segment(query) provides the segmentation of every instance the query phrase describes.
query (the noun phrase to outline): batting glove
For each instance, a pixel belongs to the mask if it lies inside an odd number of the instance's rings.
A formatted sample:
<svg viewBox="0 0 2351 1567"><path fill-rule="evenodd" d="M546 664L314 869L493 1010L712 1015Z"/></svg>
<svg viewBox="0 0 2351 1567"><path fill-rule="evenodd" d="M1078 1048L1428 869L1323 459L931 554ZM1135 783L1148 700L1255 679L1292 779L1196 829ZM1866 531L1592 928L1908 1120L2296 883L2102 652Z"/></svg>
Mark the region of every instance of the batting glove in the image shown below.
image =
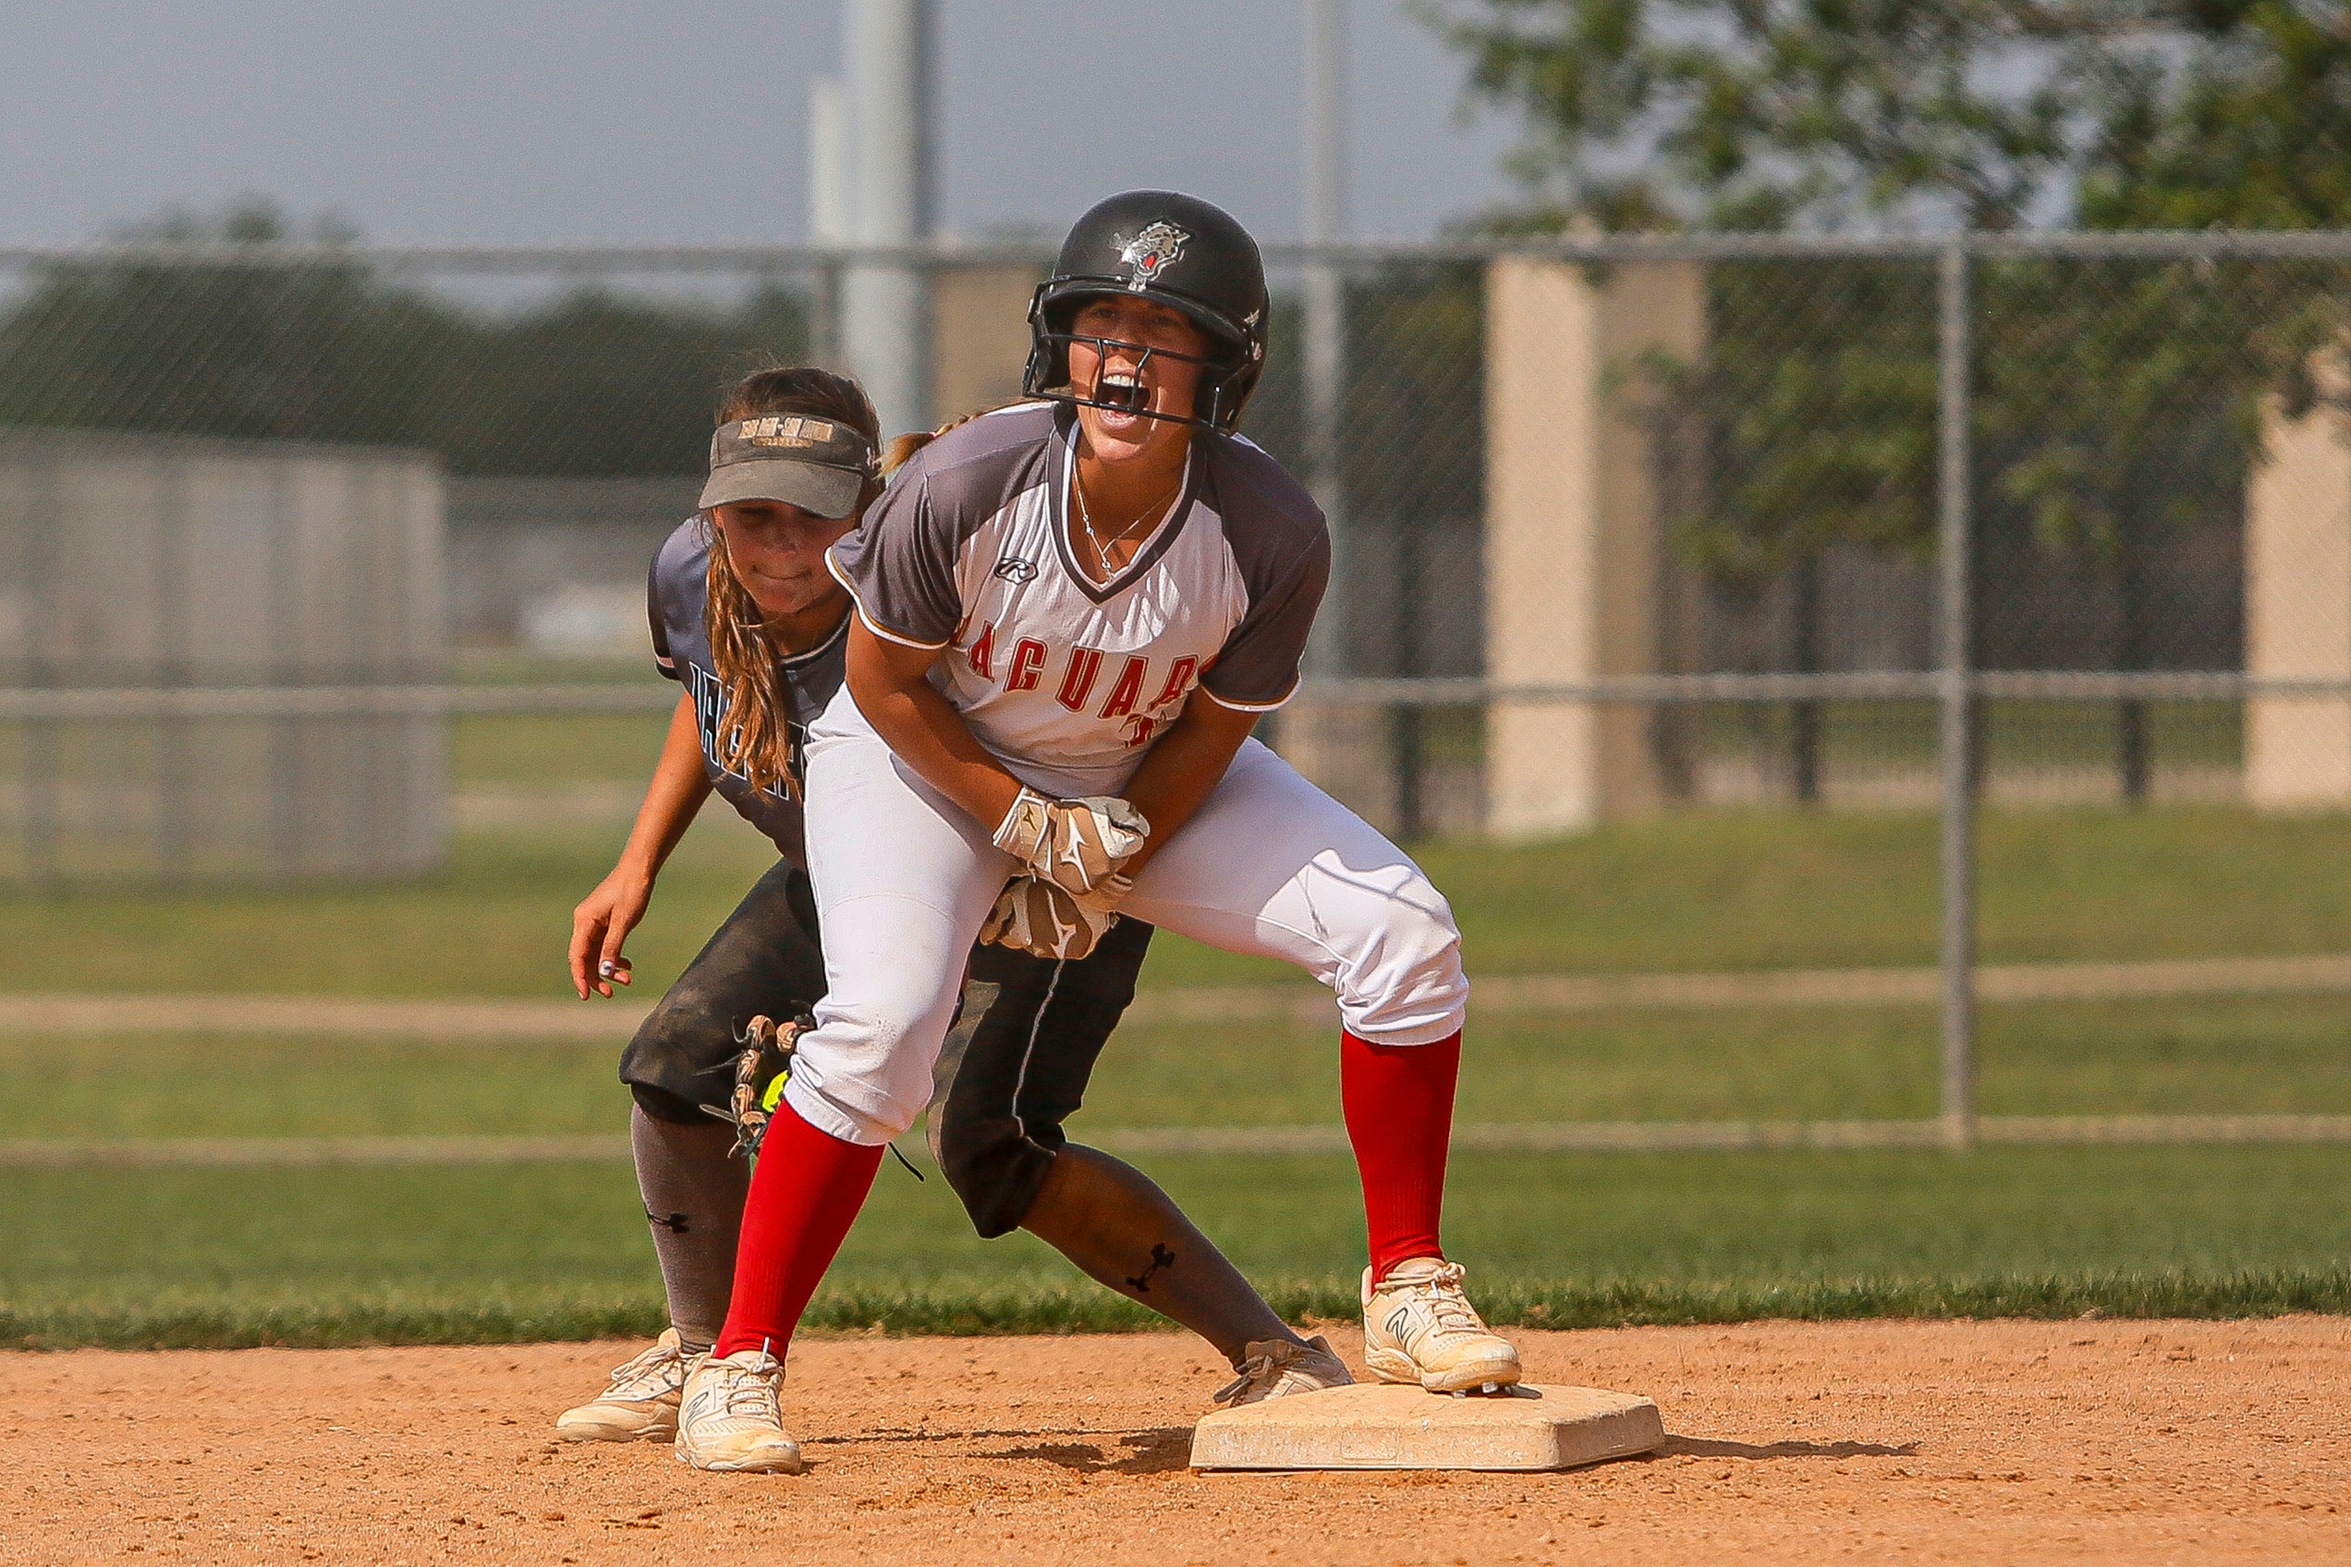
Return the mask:
<svg viewBox="0 0 2351 1567"><path fill-rule="evenodd" d="M981 929L979 939L984 943L1003 945L1048 959L1073 960L1087 956L1118 918L1117 906L1132 889L1131 878L1114 873L1089 893L1073 894L1053 883L1030 876L1015 877L1006 884Z"/></svg>
<svg viewBox="0 0 2351 1567"><path fill-rule="evenodd" d="M1148 821L1125 800L1109 796L1054 801L1024 786L992 837L995 845L1022 863L1032 875L1073 895L1094 890L1140 848L1150 831Z"/></svg>

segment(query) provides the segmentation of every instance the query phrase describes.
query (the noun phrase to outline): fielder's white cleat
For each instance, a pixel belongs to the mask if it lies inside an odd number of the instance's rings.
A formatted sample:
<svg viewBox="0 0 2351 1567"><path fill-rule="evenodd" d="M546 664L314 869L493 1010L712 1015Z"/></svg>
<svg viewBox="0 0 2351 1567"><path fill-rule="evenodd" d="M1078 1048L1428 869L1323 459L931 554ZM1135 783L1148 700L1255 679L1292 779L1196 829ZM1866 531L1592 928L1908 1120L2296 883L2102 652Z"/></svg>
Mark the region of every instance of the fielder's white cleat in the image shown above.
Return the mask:
<svg viewBox="0 0 2351 1567"><path fill-rule="evenodd" d="M674 1450L679 1461L698 1469L727 1472L799 1473L804 1468L798 1448L782 1427L779 1398L784 1366L765 1347L701 1359L685 1382Z"/></svg>
<svg viewBox="0 0 2351 1567"><path fill-rule="evenodd" d="M1354 1379L1323 1336L1317 1335L1302 1345L1284 1339L1248 1343L1236 1379L1215 1394L1215 1403L1236 1408L1291 1395L1350 1385Z"/></svg>
<svg viewBox="0 0 2351 1567"><path fill-rule="evenodd" d="M566 1411L555 1422L558 1436L570 1441L628 1441L646 1439L668 1440L676 1434L682 1389L695 1358L684 1353L675 1329L665 1331L652 1347L612 1371L607 1390L593 1401Z"/></svg>
<svg viewBox="0 0 2351 1567"><path fill-rule="evenodd" d="M1376 1286L1367 1268L1362 1283L1366 1363L1380 1382L1418 1385L1431 1392L1497 1391L1520 1382L1523 1370L1515 1347L1488 1329L1462 1291L1463 1267L1430 1256L1398 1263Z"/></svg>

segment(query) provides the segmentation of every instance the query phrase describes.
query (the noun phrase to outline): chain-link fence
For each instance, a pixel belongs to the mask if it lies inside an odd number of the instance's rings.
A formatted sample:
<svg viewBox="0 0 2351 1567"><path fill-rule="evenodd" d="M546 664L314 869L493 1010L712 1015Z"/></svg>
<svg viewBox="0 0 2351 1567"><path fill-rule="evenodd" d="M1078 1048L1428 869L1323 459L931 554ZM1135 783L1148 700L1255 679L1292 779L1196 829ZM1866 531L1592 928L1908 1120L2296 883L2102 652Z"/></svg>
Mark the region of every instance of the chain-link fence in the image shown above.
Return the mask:
<svg viewBox="0 0 2351 1567"><path fill-rule="evenodd" d="M1406 839L1524 838L1544 846L1483 861L1470 949L1490 1011L1638 1049L1644 1039L1807 1038L1812 1084L1848 1074L1836 1091L1763 1096L1791 1119L1898 1123L1961 1139L2017 1113L2246 1114L2339 1107L2251 1086L2165 1088L2165 1052L2329 1050L2351 919L2326 877L2351 800L2351 378L2342 361L2351 237L2191 235L1866 243L1737 238L1276 252L1272 361L1244 429L1308 480L1332 516L1341 562L1306 695L1270 727L1303 768ZM449 682L431 659L402 670L271 659L215 668L172 655L122 669L59 654L60 555L28 541L86 524L0 484L15 567L0 587L0 838L16 880L175 869L172 744L129 727L233 717L257 733L343 714L458 714L459 824L626 810L671 692L642 675L642 567L691 504L717 390L763 363L845 357L836 317L848 253L749 250L447 251L247 247L0 255L0 420L22 448L54 430L353 445L429 453L446 483ZM933 412L943 418L1013 394L1037 255L964 252L919 256L933 287ZM143 767L156 805L85 864L54 830L61 790L96 767L115 785Z"/></svg>

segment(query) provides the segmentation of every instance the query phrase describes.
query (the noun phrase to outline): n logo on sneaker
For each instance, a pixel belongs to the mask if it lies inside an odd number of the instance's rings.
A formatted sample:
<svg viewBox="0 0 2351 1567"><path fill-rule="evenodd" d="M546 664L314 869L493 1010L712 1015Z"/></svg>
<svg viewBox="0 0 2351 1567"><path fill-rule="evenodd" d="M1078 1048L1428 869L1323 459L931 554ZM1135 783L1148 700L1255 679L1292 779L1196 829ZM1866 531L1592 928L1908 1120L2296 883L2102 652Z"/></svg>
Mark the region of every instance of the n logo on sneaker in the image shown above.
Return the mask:
<svg viewBox="0 0 2351 1567"><path fill-rule="evenodd" d="M1408 1334L1407 1330L1411 1325L1411 1313L1408 1307L1400 1307L1389 1317L1384 1325L1387 1333L1401 1346L1410 1349L1414 1335Z"/></svg>

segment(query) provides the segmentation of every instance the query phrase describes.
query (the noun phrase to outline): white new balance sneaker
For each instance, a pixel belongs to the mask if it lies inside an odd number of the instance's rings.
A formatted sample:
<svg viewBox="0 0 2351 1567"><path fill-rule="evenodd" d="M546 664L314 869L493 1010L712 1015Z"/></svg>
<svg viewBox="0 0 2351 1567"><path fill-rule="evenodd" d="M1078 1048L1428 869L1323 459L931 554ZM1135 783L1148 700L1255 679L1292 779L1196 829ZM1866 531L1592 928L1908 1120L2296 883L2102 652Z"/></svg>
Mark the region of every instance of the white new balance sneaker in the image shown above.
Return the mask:
<svg viewBox="0 0 2351 1567"><path fill-rule="evenodd" d="M564 1412L555 1423L558 1436L570 1441L624 1441L672 1438L676 1432L681 1393L693 1360L683 1352L675 1329L665 1331L652 1347L612 1371L608 1388L595 1400Z"/></svg>
<svg viewBox="0 0 2351 1567"><path fill-rule="evenodd" d="M678 1420L675 1451L680 1462L699 1469L728 1472L800 1473L803 1467L799 1449L782 1428L779 1402L784 1365L764 1348L701 1359L686 1380Z"/></svg>
<svg viewBox="0 0 2351 1567"><path fill-rule="evenodd" d="M1400 1263L1375 1286L1368 1268L1362 1283L1366 1363L1381 1382L1416 1384L1432 1392L1496 1391L1521 1381L1522 1369L1516 1349L1487 1328L1462 1291L1463 1267L1430 1256Z"/></svg>
<svg viewBox="0 0 2351 1567"><path fill-rule="evenodd" d="M1215 1403L1235 1408L1282 1397L1353 1384L1353 1378L1324 1337L1317 1335L1302 1345L1284 1339L1248 1343L1236 1379L1215 1394Z"/></svg>

